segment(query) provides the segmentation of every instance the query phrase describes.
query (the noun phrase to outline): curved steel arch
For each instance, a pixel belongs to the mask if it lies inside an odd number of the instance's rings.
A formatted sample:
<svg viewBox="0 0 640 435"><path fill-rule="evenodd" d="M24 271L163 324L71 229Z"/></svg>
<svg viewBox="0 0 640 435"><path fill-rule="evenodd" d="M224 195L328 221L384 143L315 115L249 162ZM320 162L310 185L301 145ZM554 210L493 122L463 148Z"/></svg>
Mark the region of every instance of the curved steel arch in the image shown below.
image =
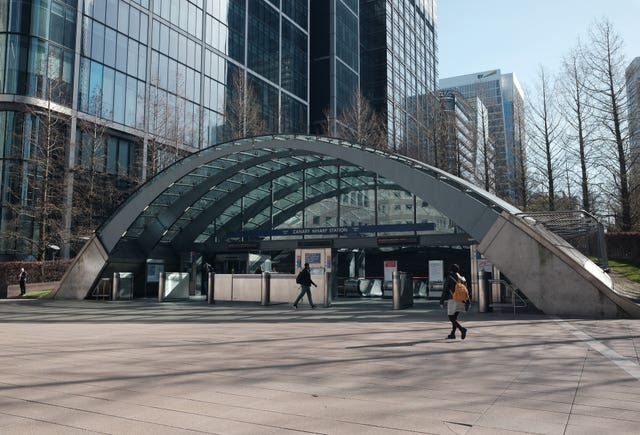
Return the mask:
<svg viewBox="0 0 640 435"><path fill-rule="evenodd" d="M334 139L308 136L270 136L241 140L202 150L171 166L148 182L131 197L97 232L105 250L110 253L138 216L169 187L198 168L210 162L238 153L258 150L271 152L275 156L279 153L294 150L296 155L323 156L341 160L377 174L421 198L426 199L437 209L446 215L476 240L481 240L502 212L516 213L520 211L499 198L445 172L412 159ZM155 234L166 231L169 221L152 230L145 229L146 234ZM181 207L174 207L177 212ZM149 226L156 224L149 221ZM175 215L167 215L174 219ZM148 248L150 242L145 242Z"/></svg>

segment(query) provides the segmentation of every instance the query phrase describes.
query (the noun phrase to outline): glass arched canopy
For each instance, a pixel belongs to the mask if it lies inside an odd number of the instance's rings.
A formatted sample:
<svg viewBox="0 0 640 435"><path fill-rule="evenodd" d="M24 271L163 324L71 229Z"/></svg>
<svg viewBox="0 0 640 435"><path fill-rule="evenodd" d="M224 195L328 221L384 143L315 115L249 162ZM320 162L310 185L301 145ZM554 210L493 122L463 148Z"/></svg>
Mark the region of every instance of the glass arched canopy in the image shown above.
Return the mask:
<svg viewBox="0 0 640 435"><path fill-rule="evenodd" d="M97 234L108 253L135 246L143 256L153 256L157 250L179 252L203 250L230 241L312 237L375 236L400 233L453 232L453 222L473 237L479 239L502 211L519 212L514 207L464 181L415 160L335 139L307 136L266 136L235 141L202 150L179 161L146 183L98 230Z"/></svg>

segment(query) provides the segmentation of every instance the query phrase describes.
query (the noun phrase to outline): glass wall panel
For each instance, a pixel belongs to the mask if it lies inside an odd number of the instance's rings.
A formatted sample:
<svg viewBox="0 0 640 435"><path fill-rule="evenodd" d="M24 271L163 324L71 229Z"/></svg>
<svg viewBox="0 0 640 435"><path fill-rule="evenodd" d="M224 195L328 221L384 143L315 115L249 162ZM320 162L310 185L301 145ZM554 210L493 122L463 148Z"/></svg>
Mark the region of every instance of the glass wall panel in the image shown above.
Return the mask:
<svg viewBox="0 0 640 435"><path fill-rule="evenodd" d="M245 61L244 51L245 53L245 18L246 14L245 5L245 0L229 0L228 14L229 44L229 55L233 59L243 64Z"/></svg>
<svg viewBox="0 0 640 435"><path fill-rule="evenodd" d="M92 38L91 55L92 59L103 63L104 52L105 34L105 27L101 24L97 22L94 22L92 28Z"/></svg>
<svg viewBox="0 0 640 435"><path fill-rule="evenodd" d="M336 1L336 46L337 56L351 68L358 71L359 50L358 39L358 32L353 30L358 28L358 20L356 16L339 1Z"/></svg>
<svg viewBox="0 0 640 435"><path fill-rule="evenodd" d="M45 98L45 81L47 74L47 44L43 41L37 38L32 38L31 41L29 65L29 84L28 95Z"/></svg>
<svg viewBox="0 0 640 435"><path fill-rule="evenodd" d="M112 68L116 66L117 37L117 32L114 30L106 27L105 32L105 42L104 59L104 63Z"/></svg>
<svg viewBox="0 0 640 435"><path fill-rule="evenodd" d="M107 9L106 18L106 24L111 27L115 29L117 28L118 18L118 0L106 0L106 11Z"/></svg>
<svg viewBox="0 0 640 435"><path fill-rule="evenodd" d="M44 39L49 39L49 9L48 1L44 0L37 1L33 1L31 23L31 33ZM4 31L2 27L6 28L6 24L3 24L7 17L3 15L3 8L5 15L10 2L1 2L4 4L0 8L0 31ZM52 23L54 20L53 15L51 19ZM55 13L52 9L52 14Z"/></svg>
<svg viewBox="0 0 640 435"><path fill-rule="evenodd" d="M125 35L118 33L116 43L117 47L116 58L116 67L119 71L126 72L127 68L127 61L128 61L127 57L128 39Z"/></svg>
<svg viewBox="0 0 640 435"><path fill-rule="evenodd" d="M125 123L125 115L126 93L126 76L120 72L116 72L115 80L114 95L114 114L113 121L123 124Z"/></svg>
<svg viewBox="0 0 640 435"><path fill-rule="evenodd" d="M131 127L135 126L136 119L137 97L137 80L132 77L127 77L126 89L125 124Z"/></svg>
<svg viewBox="0 0 640 435"><path fill-rule="evenodd" d="M282 9L284 13L292 19L297 24L304 29L307 29L308 13L308 5L306 1L294 0L282 0Z"/></svg>
<svg viewBox="0 0 640 435"><path fill-rule="evenodd" d="M308 133L307 110L307 106L294 98L284 93L281 93L282 116L281 123L281 127L280 131L283 133L293 133L304 134Z"/></svg>
<svg viewBox="0 0 640 435"><path fill-rule="evenodd" d="M287 90L304 99L307 99L307 85L308 79L307 72L308 68L307 63L308 56L307 45L307 35L302 32L287 20L282 20L282 52L281 69L282 81L281 85Z"/></svg>
<svg viewBox="0 0 640 435"><path fill-rule="evenodd" d="M113 101L114 97L115 77L115 71L110 68L105 67L103 74L103 91L101 104L102 106L102 116L108 119L113 119Z"/></svg>
<svg viewBox="0 0 640 435"><path fill-rule="evenodd" d="M96 62L91 62L89 90L89 113L96 115L100 115L99 111L100 105L100 97L102 93L103 85L103 66Z"/></svg>
<svg viewBox="0 0 640 435"><path fill-rule="evenodd" d="M279 67L279 23L280 21L278 12L263 2L259 1L249 2L247 46L248 53L247 66L265 77L272 82L279 83L278 71Z"/></svg>
<svg viewBox="0 0 640 435"><path fill-rule="evenodd" d="M26 82L28 67L28 60L29 38L18 35L8 35L7 49L6 66L7 75L5 81L5 93L16 94L24 94L26 90Z"/></svg>
<svg viewBox="0 0 640 435"><path fill-rule="evenodd" d="M127 34L128 32L129 24L130 6L126 3L121 1L119 4L118 15L118 31L122 33Z"/></svg>
<svg viewBox="0 0 640 435"><path fill-rule="evenodd" d="M269 132L274 132L278 131L278 121L279 117L278 104L278 93L277 89L265 82L249 74L248 79L248 83L252 86L256 93L256 96L262 107L261 112L267 126Z"/></svg>

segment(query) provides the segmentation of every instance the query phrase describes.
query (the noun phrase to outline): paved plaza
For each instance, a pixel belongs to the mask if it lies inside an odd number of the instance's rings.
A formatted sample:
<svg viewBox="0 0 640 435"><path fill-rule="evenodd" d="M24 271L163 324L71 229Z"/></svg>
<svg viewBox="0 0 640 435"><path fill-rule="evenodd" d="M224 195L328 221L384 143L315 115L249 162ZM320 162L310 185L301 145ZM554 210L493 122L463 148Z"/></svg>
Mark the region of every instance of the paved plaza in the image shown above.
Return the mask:
<svg viewBox="0 0 640 435"><path fill-rule="evenodd" d="M202 302L126 302L4 300L0 302L0 434L104 433L115 434L399 434L639 434L640 420L640 320L557 319L543 315L503 313L467 313L460 320L470 329L466 340L445 340L450 328L444 313L435 302L417 301L412 309L393 311L390 300L339 300L330 308L292 310L285 305L227 304L206 305Z"/></svg>

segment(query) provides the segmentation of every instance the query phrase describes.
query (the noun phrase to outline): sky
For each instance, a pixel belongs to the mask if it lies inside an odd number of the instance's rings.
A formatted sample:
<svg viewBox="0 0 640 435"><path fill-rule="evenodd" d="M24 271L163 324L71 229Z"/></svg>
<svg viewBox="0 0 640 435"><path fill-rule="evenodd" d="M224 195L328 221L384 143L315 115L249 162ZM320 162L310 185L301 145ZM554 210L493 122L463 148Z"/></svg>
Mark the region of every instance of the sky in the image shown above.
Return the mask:
<svg viewBox="0 0 640 435"><path fill-rule="evenodd" d="M540 65L549 73L558 73L564 56L576 46L579 39L586 40L589 27L596 20L606 17L623 40L627 62L640 55L640 0L438 0L436 13L438 42L439 77L443 78L495 69L500 69L503 74L513 72L525 89L534 89Z"/></svg>

